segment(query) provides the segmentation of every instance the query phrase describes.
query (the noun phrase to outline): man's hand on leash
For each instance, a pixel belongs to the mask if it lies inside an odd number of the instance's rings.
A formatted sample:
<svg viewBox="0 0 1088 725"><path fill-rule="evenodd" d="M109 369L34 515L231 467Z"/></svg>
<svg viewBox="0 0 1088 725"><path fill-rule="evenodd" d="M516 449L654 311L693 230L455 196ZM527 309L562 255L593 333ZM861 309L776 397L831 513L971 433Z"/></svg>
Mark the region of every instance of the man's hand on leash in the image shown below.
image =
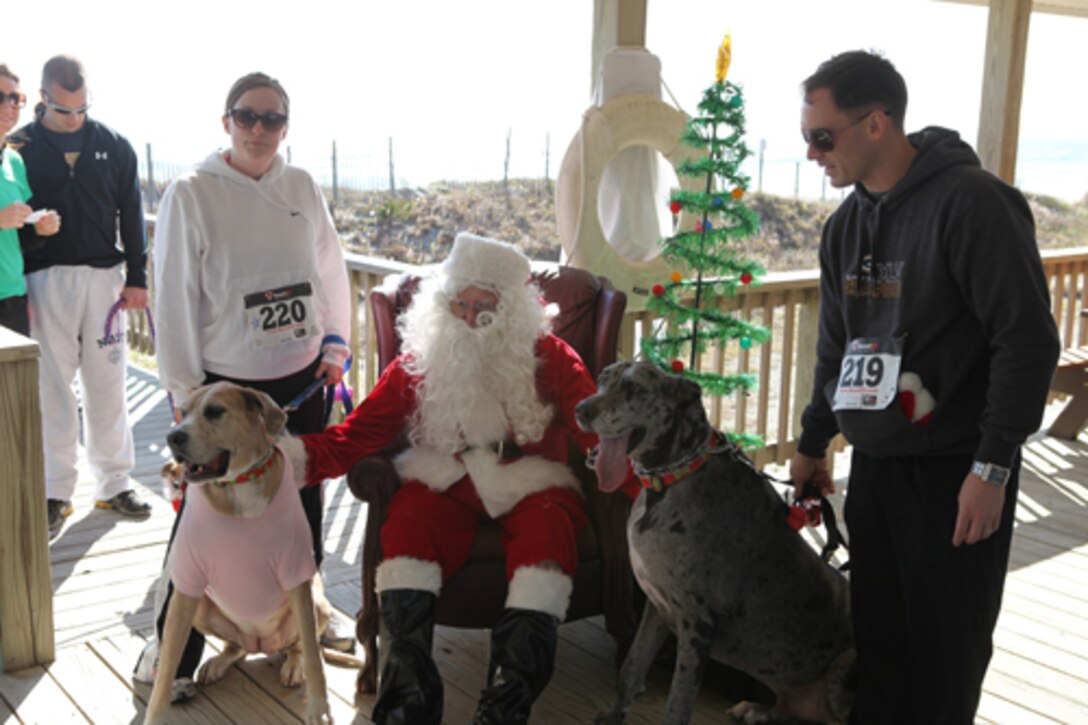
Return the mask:
<svg viewBox="0 0 1088 725"><path fill-rule="evenodd" d="M820 494L826 496L835 492L835 486L829 472L826 457L817 458L796 452L790 462L790 478L794 487L794 498L801 498L806 484L810 484L818 489Z"/></svg>
<svg viewBox="0 0 1088 725"><path fill-rule="evenodd" d="M790 463L790 477L794 487L794 500L799 503L807 500L810 505L800 507L794 516L804 516L803 521L812 526L819 526L822 521L821 510L818 502L820 495L825 497L835 492L834 482L829 472L826 457L817 458L796 452ZM795 519L791 525L801 523Z"/></svg>
<svg viewBox="0 0 1088 725"><path fill-rule="evenodd" d="M149 304L149 298L147 288L129 287L126 286L120 294L121 306L123 310L140 310L148 308Z"/></svg>
<svg viewBox="0 0 1088 725"><path fill-rule="evenodd" d="M957 547L964 543L971 544L984 540L996 532L1000 526L1005 497L1005 487L993 485L984 481L973 473L969 473L962 484L958 498L958 512L952 542L953 547Z"/></svg>

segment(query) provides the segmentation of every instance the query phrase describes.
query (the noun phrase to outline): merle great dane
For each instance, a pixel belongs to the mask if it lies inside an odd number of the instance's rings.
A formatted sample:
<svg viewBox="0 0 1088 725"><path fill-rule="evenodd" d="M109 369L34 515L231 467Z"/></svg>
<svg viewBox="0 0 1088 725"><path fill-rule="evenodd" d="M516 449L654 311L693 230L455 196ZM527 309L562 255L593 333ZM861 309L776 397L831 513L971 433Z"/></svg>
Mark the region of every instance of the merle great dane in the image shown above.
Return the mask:
<svg viewBox="0 0 1088 725"><path fill-rule="evenodd" d="M670 631L677 636L677 658L664 719L666 723L688 723L709 657L745 672L765 683L778 698L773 706L744 702L729 710L733 717L748 723L785 718L824 722L845 722L853 697L845 683L854 661L848 582L786 524L787 505L741 451L708 424L698 384L663 372L650 363L617 362L601 372L598 392L577 405L578 424L601 437L595 463L601 490L614 491L624 481L627 457L644 484L628 520L629 547L634 574L648 599L637 634L620 672L618 700L612 711L597 718L597 723L622 723L635 695L644 687L645 674Z"/></svg>

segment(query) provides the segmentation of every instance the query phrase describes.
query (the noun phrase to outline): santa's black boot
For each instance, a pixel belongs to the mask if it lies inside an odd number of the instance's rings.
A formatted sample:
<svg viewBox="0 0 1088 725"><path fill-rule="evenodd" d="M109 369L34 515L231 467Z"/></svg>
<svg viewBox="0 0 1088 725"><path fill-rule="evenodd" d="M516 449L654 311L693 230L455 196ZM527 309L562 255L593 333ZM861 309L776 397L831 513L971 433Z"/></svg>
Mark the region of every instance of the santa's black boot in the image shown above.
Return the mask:
<svg viewBox="0 0 1088 725"><path fill-rule="evenodd" d="M428 725L441 723L443 709L443 685L431 654L437 596L429 591L400 589L382 591L379 595L379 688L372 718L377 725Z"/></svg>
<svg viewBox="0 0 1088 725"><path fill-rule="evenodd" d="M488 683L483 691L472 725L510 725L527 723L532 705L548 683L553 673L557 643L558 620L553 615L538 611L512 608L505 610L492 631Z"/></svg>

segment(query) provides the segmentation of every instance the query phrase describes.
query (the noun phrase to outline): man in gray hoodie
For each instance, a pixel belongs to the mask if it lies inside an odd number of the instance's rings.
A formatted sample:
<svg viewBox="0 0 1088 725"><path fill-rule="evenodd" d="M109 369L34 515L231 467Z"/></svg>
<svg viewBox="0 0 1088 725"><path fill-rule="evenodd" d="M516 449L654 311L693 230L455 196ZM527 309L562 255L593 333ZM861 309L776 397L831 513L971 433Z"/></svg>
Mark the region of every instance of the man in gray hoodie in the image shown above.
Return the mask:
<svg viewBox="0 0 1088 725"><path fill-rule="evenodd" d="M933 127L908 135L904 129L907 92L903 78L884 57L855 50L829 58L803 83L802 130L810 158L823 168L833 186L855 188L825 224L821 241L821 307L815 383L790 475L797 489L810 480L826 491L834 490L824 457L830 438L841 431L853 446L845 514L851 538L851 591L858 655L855 723L970 723L974 720L1000 605L1011 538L1022 442L1038 429L1060 346L1029 208L1022 194L982 169L975 153L955 132Z"/></svg>

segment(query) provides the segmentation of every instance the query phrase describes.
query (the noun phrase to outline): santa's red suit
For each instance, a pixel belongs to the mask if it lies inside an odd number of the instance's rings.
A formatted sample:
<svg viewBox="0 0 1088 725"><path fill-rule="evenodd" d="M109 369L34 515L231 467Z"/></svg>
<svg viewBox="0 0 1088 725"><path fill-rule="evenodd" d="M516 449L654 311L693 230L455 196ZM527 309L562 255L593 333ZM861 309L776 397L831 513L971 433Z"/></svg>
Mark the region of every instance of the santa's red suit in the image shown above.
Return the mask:
<svg viewBox="0 0 1088 725"><path fill-rule="evenodd" d="M547 591L528 583L511 591L531 600L507 602L511 606L547 611L563 619L577 560L576 535L586 521L579 483L565 462L572 441L585 451L597 444L596 436L579 430L573 417L576 404L596 391L595 384L577 354L562 340L549 333L538 339L536 386L540 401L554 408L554 416L542 439L515 447L504 440L501 459L498 445L474 447L455 455L445 455L423 446L409 448L396 460L403 482L391 505L381 534L383 554L387 563L401 556L440 565L441 580L427 579L426 570L379 577L378 588L418 588L433 591L465 562L471 547L478 518L496 518L505 530L508 578L521 567L556 560L568 577L551 577L539 571L523 571L521 575L549 580L535 583L561 587L561 591ZM308 481L340 476L361 458L383 451L408 424L416 404L417 378L405 371L405 356L398 357L386 370L369 396L343 423L318 434L303 436L308 462ZM407 580L419 574L423 581Z"/></svg>

